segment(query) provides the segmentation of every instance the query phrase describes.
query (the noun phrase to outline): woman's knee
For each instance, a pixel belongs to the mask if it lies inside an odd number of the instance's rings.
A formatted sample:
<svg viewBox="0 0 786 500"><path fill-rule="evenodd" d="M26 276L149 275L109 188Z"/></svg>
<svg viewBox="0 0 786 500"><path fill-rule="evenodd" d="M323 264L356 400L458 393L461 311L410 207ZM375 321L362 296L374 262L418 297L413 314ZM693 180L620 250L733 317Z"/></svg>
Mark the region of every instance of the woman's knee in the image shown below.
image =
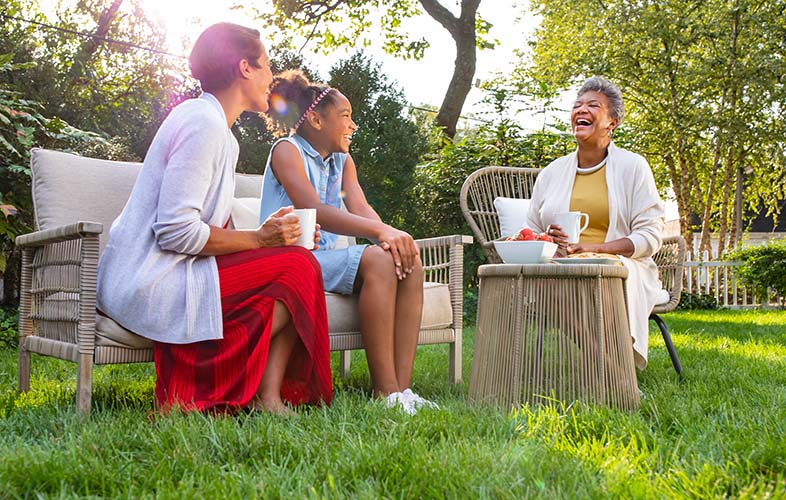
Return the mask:
<svg viewBox="0 0 786 500"><path fill-rule="evenodd" d="M388 282L395 284L396 279L394 262L390 252L384 250L378 246L374 245L366 248L361 257L360 266L359 271L363 280L373 279L378 282Z"/></svg>

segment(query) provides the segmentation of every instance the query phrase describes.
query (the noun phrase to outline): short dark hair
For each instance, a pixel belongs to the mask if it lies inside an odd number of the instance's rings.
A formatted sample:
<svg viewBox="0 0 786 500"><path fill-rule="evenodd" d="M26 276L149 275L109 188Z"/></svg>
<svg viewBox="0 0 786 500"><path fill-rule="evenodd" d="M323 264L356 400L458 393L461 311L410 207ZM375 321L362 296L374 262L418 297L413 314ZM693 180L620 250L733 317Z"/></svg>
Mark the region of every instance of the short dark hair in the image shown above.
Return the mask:
<svg viewBox="0 0 786 500"><path fill-rule="evenodd" d="M192 74L200 83L203 91L212 92L225 89L239 76L238 63L245 58L253 67L259 67L258 60L262 53L263 49L259 31L232 23L218 23L209 27L202 32L196 41L189 57L189 64Z"/></svg>
<svg viewBox="0 0 786 500"><path fill-rule="evenodd" d="M308 78L301 70L294 69L285 71L274 78L270 88L268 118L269 129L279 136L288 134L297 124L302 115L311 105L329 86L310 82ZM313 109L318 112L329 104L336 104L334 96L338 91L331 88L327 94Z"/></svg>

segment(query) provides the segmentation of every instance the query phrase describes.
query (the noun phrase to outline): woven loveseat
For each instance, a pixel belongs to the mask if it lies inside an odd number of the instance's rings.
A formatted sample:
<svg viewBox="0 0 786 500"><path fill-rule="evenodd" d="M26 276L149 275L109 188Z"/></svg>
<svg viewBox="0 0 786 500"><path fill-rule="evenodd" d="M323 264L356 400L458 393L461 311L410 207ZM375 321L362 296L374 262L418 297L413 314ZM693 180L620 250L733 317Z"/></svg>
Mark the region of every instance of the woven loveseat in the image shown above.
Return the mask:
<svg viewBox="0 0 786 500"><path fill-rule="evenodd" d="M62 152L36 149L31 151L32 190L37 231L17 237L16 244L22 251L18 378L20 391L29 391L31 353L65 359L78 364L77 391L77 410L89 414L91 403L93 365L144 362L153 361L152 342L126 330L110 319L96 314L96 275L99 256L106 243L110 225L123 209L141 167L140 163L118 162L86 158ZM418 240L427 281L424 287L424 311L422 317L419 344L449 344L449 379L455 383L461 380L462 298L463 245L471 243L471 237L455 235ZM346 377L349 369L349 351L363 348L356 311L357 297L326 293L331 351L341 351L341 373ZM237 198L259 197L262 176L237 174L235 194Z"/></svg>

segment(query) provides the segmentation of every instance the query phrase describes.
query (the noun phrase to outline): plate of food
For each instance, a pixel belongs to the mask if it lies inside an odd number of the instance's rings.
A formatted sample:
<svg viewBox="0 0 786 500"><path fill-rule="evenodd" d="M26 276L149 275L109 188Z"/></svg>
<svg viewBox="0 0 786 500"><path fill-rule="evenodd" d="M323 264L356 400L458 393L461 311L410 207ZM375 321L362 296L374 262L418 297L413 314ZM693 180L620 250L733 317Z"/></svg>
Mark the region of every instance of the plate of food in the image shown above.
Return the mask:
<svg viewBox="0 0 786 500"><path fill-rule="evenodd" d="M561 258L553 258L552 261L561 264L589 264L612 265L622 266L623 264L616 255L611 254L592 252L583 252L585 253L576 254L569 257Z"/></svg>

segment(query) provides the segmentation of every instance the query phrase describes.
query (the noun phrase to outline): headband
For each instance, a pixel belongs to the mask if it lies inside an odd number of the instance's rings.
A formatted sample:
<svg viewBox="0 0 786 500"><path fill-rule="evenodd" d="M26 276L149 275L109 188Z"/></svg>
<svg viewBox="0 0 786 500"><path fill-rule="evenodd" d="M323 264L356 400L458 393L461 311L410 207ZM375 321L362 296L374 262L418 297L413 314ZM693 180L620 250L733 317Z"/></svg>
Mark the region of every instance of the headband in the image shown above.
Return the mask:
<svg viewBox="0 0 786 500"><path fill-rule="evenodd" d="M309 112L313 111L316 106L322 101L332 89L328 86L321 92L300 117L294 128L297 130L304 122Z"/></svg>

